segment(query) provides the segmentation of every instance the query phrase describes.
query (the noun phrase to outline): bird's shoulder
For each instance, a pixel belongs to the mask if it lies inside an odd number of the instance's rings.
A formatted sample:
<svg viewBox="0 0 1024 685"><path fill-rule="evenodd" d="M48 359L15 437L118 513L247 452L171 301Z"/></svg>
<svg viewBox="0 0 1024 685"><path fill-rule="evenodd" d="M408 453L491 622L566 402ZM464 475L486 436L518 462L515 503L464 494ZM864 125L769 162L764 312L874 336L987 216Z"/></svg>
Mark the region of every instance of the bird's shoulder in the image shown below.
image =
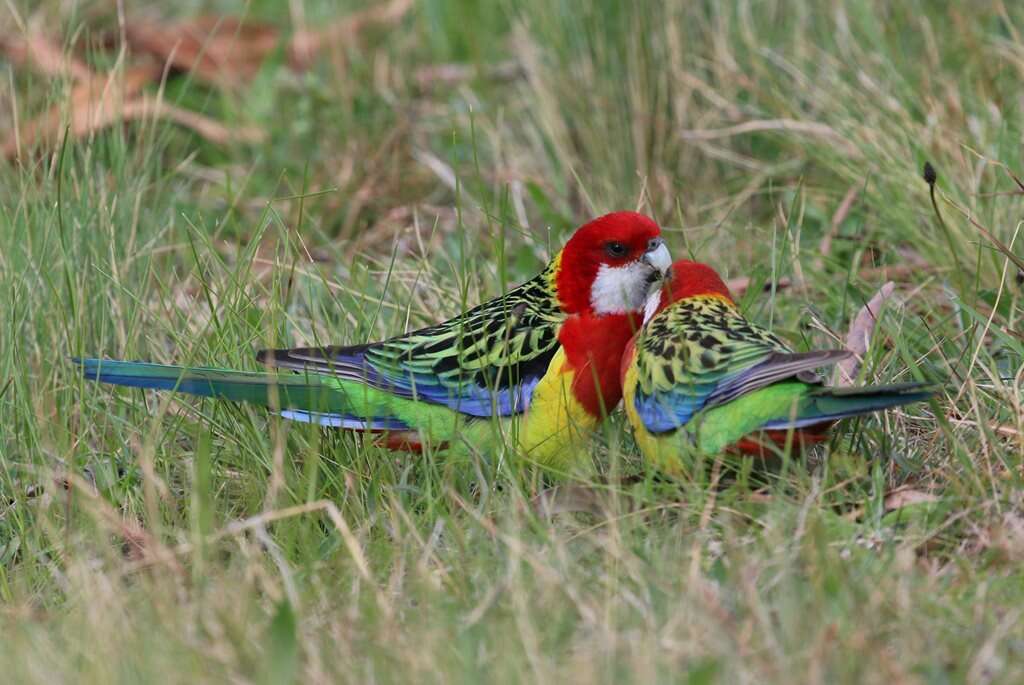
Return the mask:
<svg viewBox="0 0 1024 685"><path fill-rule="evenodd" d="M637 367L642 388L647 391L666 390L678 384L708 383L727 374L756 363L773 352L789 352L789 346L768 330L746 319L731 300L715 295L689 297L676 301L654 316L644 328L637 345Z"/></svg>

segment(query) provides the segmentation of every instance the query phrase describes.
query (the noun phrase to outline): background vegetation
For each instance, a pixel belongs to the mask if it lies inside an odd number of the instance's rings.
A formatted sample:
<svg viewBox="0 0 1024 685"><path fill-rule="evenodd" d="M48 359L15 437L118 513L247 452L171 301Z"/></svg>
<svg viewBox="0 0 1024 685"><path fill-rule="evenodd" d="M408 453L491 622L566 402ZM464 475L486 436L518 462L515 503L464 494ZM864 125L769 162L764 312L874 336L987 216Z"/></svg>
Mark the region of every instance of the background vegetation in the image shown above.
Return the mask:
<svg viewBox="0 0 1024 685"><path fill-rule="evenodd" d="M1019 3L852 0L685 2L416 0L368 18L359 2L198 0L176 3L13 0L0 13L6 55L0 112L7 138L0 176L0 666L8 682L366 682L480 680L729 682L1020 682L1024 679L1023 328L1021 246L1024 9ZM596 445L593 488L561 491L553 517L536 514L543 483L502 453L469 465L403 456L242 407L94 386L76 377L67 357L77 354L254 368L253 349L268 345L365 341L449 316L533 274L576 224L615 208L639 208L661 221L675 253L709 261L732 278L749 278L743 308L801 346L840 344L854 314L885 280L896 280L903 304L887 306L860 374L863 383L929 379L946 383L936 402L845 425L827 447L772 474L727 474L716 464L684 483L663 482L644 470L618 418ZM204 74L201 54L167 71L159 49L136 36L143 22L178 46L200 16L220 18L237 56L265 44L246 67L221 62ZM42 35L76 61L45 67L24 48ZM927 159L938 170L938 223L920 170ZM328 37L303 54L294 38Z"/></svg>

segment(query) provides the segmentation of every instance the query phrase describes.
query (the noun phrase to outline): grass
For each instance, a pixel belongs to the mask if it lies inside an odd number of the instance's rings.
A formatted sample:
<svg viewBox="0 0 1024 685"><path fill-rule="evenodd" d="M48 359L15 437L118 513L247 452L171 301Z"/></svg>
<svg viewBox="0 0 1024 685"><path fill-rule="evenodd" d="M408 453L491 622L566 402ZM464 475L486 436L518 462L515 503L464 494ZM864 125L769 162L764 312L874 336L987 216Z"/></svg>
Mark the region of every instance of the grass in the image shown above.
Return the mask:
<svg viewBox="0 0 1024 685"><path fill-rule="evenodd" d="M500 2L421 0L401 23L331 50L307 74L293 75L273 57L250 84L227 93L181 77L167 82L164 97L233 125L258 125L269 133L265 145L216 145L159 121L113 128L0 167L0 669L11 682L235 682L554 681L1013 683L1024 679L1023 342L1022 276L972 219L1021 257L1021 157L1024 12L1014 3L738 0L726 3ZM927 379L945 383L936 402L845 425L824 449L773 474L729 474L713 462L687 482L667 483L644 469L618 417L593 448L598 474L642 476L633 486L602 486L585 511L538 518L531 503L544 484L504 453L465 464L390 454L352 439L276 420L255 409L93 386L76 377L67 357L81 354L254 368L253 350L266 345L365 341L449 316L531 275L581 220L606 210L636 206L662 222L676 256L692 255L757 284L789 277L795 287L747 292L746 312L802 346L834 346L861 305L890 277L898 282L903 304L885 310L861 373L864 383ZM63 37L80 36L94 65L110 64L99 37L119 24L108 3L14 2L0 16L7 32L34 14ZM67 97L68 83L7 66L0 114L7 129ZM212 10L292 25L286 3L225 1L150 8L181 18ZM481 76L456 83L417 84L417 68L451 62L480 67ZM314 25L356 8L306 0L292 4ZM926 159L938 170L937 221L920 171ZM901 486L934 498L902 507L890 494ZM508 59L521 65L512 81L485 76Z"/></svg>

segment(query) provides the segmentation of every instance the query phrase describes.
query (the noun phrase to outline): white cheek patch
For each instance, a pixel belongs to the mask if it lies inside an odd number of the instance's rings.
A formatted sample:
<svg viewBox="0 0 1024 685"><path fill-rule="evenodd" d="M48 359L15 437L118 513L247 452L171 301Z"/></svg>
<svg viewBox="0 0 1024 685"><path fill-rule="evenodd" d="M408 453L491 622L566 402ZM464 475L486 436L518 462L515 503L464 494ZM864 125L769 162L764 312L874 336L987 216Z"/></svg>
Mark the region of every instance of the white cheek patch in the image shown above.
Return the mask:
<svg viewBox="0 0 1024 685"><path fill-rule="evenodd" d="M651 267L637 260L623 266L613 267L606 265L601 266L591 288L590 303L594 312L598 314L620 314L642 310L647 299L650 288Z"/></svg>

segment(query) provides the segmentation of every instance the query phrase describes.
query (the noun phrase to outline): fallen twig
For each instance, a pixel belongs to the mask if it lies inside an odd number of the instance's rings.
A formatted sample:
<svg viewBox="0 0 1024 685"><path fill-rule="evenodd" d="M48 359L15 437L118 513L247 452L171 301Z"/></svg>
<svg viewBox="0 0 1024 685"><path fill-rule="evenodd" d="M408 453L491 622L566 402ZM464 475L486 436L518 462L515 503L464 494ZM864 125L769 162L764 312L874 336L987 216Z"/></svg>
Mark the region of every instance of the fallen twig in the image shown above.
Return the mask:
<svg viewBox="0 0 1024 685"><path fill-rule="evenodd" d="M264 139L264 132L256 127L244 126L230 127L203 115L169 104L142 92L143 88L159 77L159 68L155 66L128 68L121 74L94 75L74 87L66 101L55 105L39 116L27 122L9 134L0 147L0 154L9 159L22 156L24 150L56 146L66 130L73 140L84 138L97 131L125 121L152 119L166 119L190 129L207 140L219 144L234 142L259 142Z"/></svg>
<svg viewBox="0 0 1024 685"><path fill-rule="evenodd" d="M27 67L46 75L59 77L66 75L77 82L87 81L94 77L92 70L83 62L65 51L47 36L34 31L26 35L0 35L0 50L15 67Z"/></svg>

